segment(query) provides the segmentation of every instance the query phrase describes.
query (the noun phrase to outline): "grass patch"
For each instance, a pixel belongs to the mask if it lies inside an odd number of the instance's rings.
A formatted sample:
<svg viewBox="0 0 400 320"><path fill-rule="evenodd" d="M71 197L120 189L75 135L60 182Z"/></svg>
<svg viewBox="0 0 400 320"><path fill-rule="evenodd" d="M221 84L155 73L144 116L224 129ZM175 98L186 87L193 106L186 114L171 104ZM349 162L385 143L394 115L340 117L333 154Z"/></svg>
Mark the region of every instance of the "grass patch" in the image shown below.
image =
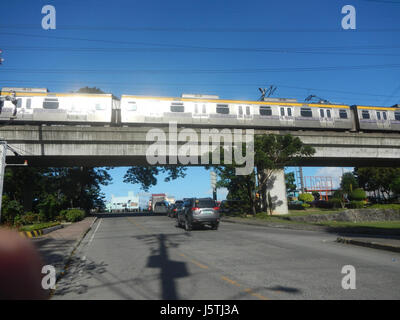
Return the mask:
<svg viewBox="0 0 400 320"><path fill-rule="evenodd" d="M44 222L46 223L41 223L29 225L24 226L19 229L19 231L30 231L39 230L50 227L55 226L60 224L60 222Z"/></svg>
<svg viewBox="0 0 400 320"><path fill-rule="evenodd" d="M374 204L372 205L367 207L367 209L393 209L400 210L400 204Z"/></svg>

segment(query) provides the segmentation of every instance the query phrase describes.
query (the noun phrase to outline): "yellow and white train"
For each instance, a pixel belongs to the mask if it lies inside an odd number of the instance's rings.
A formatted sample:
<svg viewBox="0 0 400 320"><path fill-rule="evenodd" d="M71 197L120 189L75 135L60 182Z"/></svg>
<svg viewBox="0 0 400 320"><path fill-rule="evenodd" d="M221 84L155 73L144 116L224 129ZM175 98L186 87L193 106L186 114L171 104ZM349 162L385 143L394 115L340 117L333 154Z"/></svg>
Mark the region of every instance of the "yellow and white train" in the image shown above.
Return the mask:
<svg viewBox="0 0 400 320"><path fill-rule="evenodd" d="M364 106L321 103L303 103L293 99L266 98L262 101L230 100L221 99L217 96L207 95L184 94L180 97L165 97L122 95L120 100L109 94L50 93L45 89L3 88L1 92L3 99L0 106L0 122L10 121L17 124L42 123L53 124L118 125L158 125L167 124L173 121L179 125L216 127L215 126L251 128L328 129L336 130L389 131L400 132L400 109L399 104L391 107Z"/></svg>

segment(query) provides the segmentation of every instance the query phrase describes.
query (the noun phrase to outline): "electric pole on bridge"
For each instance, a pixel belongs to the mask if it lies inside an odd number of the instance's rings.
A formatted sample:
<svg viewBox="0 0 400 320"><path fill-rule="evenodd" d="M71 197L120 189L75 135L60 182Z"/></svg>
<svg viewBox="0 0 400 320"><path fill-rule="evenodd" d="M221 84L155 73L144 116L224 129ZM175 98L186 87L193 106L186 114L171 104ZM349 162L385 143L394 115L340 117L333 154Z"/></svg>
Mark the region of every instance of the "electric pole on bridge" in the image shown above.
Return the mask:
<svg viewBox="0 0 400 320"><path fill-rule="evenodd" d="M216 183L216 175L215 171L211 171L210 174L211 185L213 192L213 200L215 201L217 200Z"/></svg>

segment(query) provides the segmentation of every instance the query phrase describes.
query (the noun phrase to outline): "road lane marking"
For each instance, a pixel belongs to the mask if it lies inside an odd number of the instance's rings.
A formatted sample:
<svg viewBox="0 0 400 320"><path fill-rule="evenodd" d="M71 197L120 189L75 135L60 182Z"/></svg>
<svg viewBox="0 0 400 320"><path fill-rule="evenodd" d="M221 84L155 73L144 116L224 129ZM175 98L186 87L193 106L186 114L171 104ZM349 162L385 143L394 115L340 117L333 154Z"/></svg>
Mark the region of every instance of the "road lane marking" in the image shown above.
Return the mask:
<svg viewBox="0 0 400 320"><path fill-rule="evenodd" d="M257 293L253 292L253 290L249 288L244 289L245 292L262 300L269 300L269 299Z"/></svg>
<svg viewBox="0 0 400 320"><path fill-rule="evenodd" d="M222 276L221 279L233 285L235 285L239 287L242 286L240 285L235 281L228 278L224 276Z"/></svg>
<svg viewBox="0 0 400 320"><path fill-rule="evenodd" d="M190 260L190 262L191 262L199 267L204 269L208 269L209 267L198 262L194 260Z"/></svg>
<svg viewBox="0 0 400 320"><path fill-rule="evenodd" d="M87 246L91 246L90 245L93 240L96 233L99 228L100 225L102 221L102 219L100 219L98 224L95 230L92 235L92 236L89 241Z"/></svg>

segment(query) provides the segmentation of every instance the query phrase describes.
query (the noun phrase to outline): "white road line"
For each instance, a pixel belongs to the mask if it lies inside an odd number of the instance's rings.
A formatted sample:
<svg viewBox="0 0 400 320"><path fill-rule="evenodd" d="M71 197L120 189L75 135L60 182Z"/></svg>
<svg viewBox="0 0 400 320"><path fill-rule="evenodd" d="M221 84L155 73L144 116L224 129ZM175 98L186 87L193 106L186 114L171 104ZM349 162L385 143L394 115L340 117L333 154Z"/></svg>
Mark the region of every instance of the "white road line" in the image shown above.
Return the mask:
<svg viewBox="0 0 400 320"><path fill-rule="evenodd" d="M90 239L87 246L90 246L91 242L92 242L97 231L102 221L102 220L101 218L97 226Z"/></svg>

